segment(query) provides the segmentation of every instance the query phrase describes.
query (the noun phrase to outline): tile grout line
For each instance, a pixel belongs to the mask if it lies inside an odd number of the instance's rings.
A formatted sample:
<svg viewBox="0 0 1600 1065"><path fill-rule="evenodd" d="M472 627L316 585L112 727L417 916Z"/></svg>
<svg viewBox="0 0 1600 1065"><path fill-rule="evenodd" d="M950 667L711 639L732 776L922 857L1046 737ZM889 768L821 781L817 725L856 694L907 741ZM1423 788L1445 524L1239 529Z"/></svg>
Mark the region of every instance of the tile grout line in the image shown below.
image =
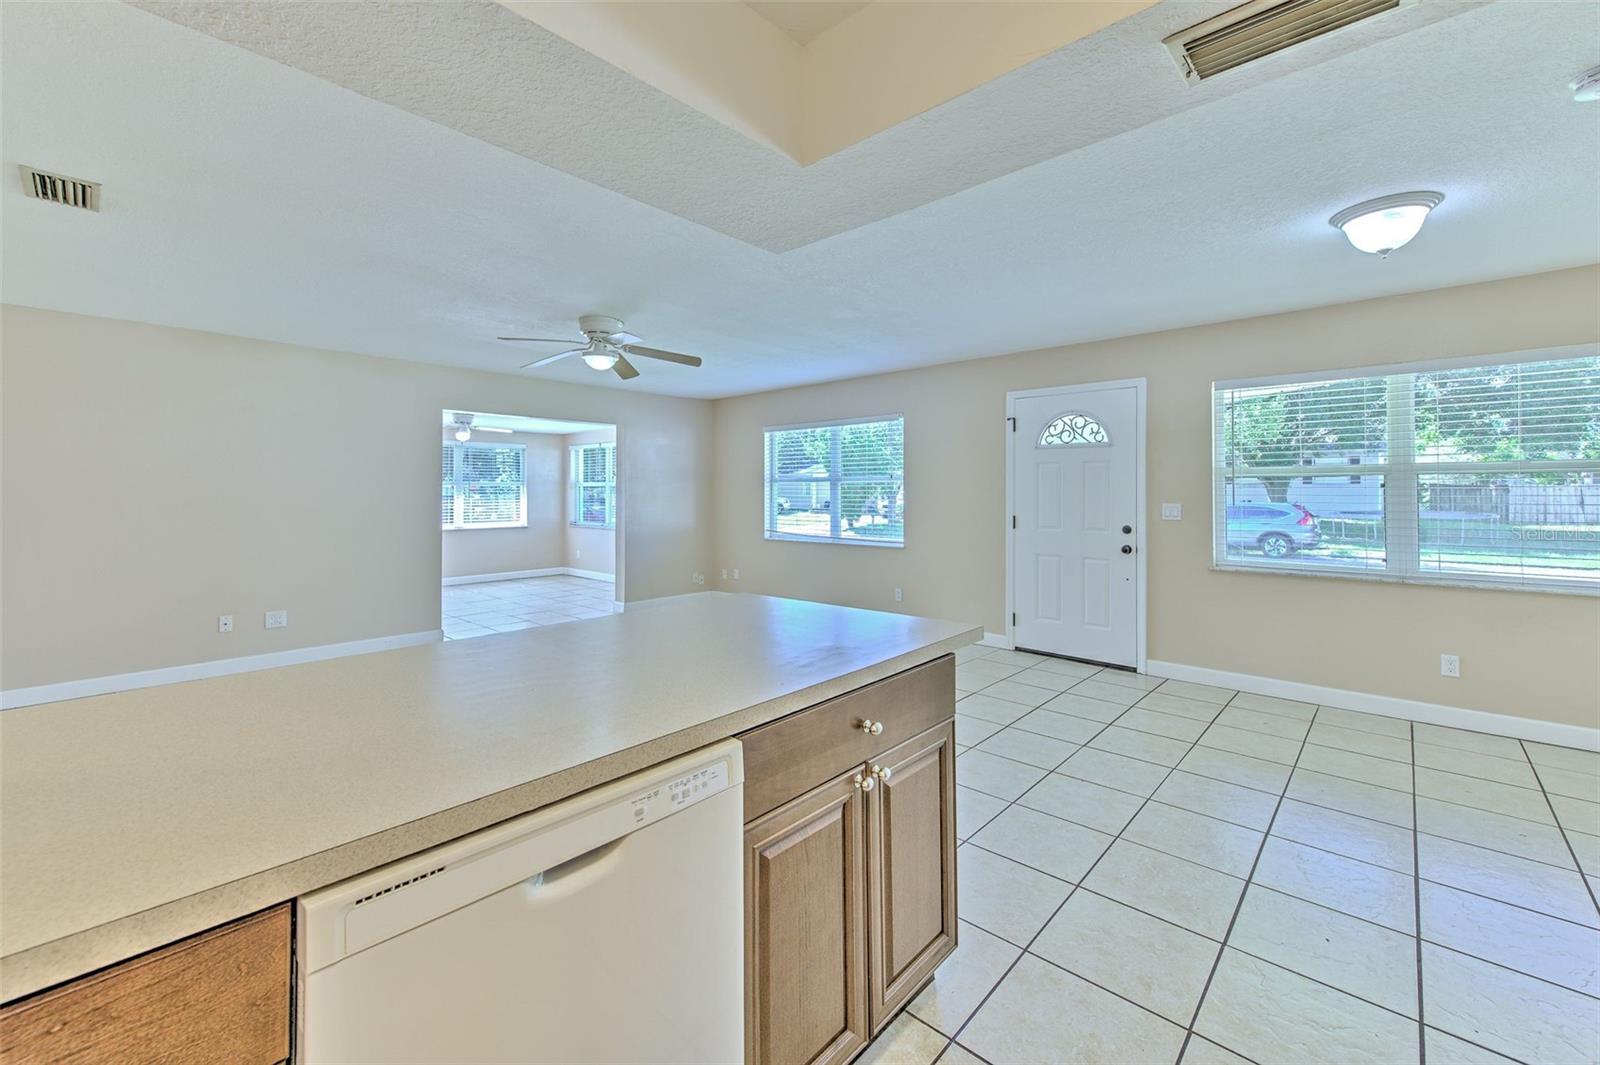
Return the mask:
<svg viewBox="0 0 1600 1065"><path fill-rule="evenodd" d="M1039 929L1030 937L1028 943L1023 946L1018 955L1007 967L1005 971L1000 977L989 989L967 1017L951 1036L951 1042L954 1043L958 1041L960 1036L977 1016L993 995L1011 974L1023 957L1029 956L1031 952L1030 948L1037 939L1055 918L1070 899L1075 895L1083 881L1087 879L1092 873L1095 868L1109 851L1122 837L1122 833L1126 831L1127 826L1133 821L1144 808L1144 807L1150 800L1150 796L1145 796L1138 809L1131 815L1118 833L1114 834L1112 839L1085 871L1081 875L1078 881L1069 883L1071 889L1063 899L1054 909L1051 913L1041 925ZM1114 725L1115 721L1123 715L1118 713L1117 717L1106 723L1091 737L1084 743L1080 749L1087 748L1089 743ZM1018 803L1022 797L1026 795L1027 791L1031 791L1036 784L1023 792L1023 796L1018 796L1018 799L1009 801L1005 807L994 816L997 818L1003 814L1005 810ZM1168 770L1161 782L1156 785L1155 789L1152 789L1151 795L1153 796L1155 790L1159 790L1160 786L1165 783L1166 779L1176 770L1176 765L1169 767L1164 767ZM1144 692L1140 695L1140 700L1157 690L1165 684L1164 680L1154 688ZM1151 1013L1155 1016L1160 1017L1160 1015L1148 1010L1148 1007L1139 1006L1139 1008ZM1226 703L1218 707L1218 714L1226 707ZM1072 972L1073 977L1079 979L1085 979ZM1194 749L1195 743L1189 744L1189 750ZM1050 964L1047 959L1040 958L1040 960ZM1124 709L1123 714L1129 709L1134 707L1129 707ZM1062 764L1070 760L1071 756L1066 760L1064 760ZM1004 940L1003 937L996 937L1002 939L1002 941L1009 942ZM1014 859L1006 858L1009 861L1014 861ZM1079 752L1074 751L1074 756ZM990 818L991 823L995 818ZM962 1044L964 1049L966 1049L965 1044ZM1025 809L1031 809L1027 807L1022 807ZM1185 751L1186 758L1188 751ZM1165 1021L1167 1018L1160 1018ZM1052 874L1043 874L1047 876ZM1098 987L1098 984L1092 986ZM1125 999L1123 1001L1132 1001ZM1180 1057L1181 1055L1181 1046L1180 1048ZM1086 980L1085 982L1093 983ZM1063 970L1069 972L1071 970ZM1166 1023L1174 1023L1169 1021ZM985 849L980 847L979 849ZM994 933L988 933L993 935ZM1017 944L1011 944L1014 946ZM1120 998L1121 996L1116 996Z"/></svg>
<svg viewBox="0 0 1600 1065"><path fill-rule="evenodd" d="M1297 754L1295 765L1291 767L1260 842L1223 937L1222 942L1198 997L1186 1031L1179 1055L1180 1062L1195 1034L1195 1027L1217 971L1220 967L1246 897L1256 874L1260 859L1271 836L1271 831L1286 796L1299 762ZM1308 724L1307 737L1314 726L1321 707L1316 707ZM1308 741L1303 737L1300 749L1302 754Z"/></svg>
<svg viewBox="0 0 1600 1065"><path fill-rule="evenodd" d="M1413 820L1411 834L1413 857L1413 886L1417 1005L1418 1041L1419 1065L1426 1065L1426 1033L1424 991L1423 948L1423 925L1420 898L1420 832L1417 808L1415 748L1416 748L1415 727L1413 722L1408 729L1413 753L1412 772L1412 808Z"/></svg>
<svg viewBox="0 0 1600 1065"><path fill-rule="evenodd" d="M1554 820L1558 831L1572 859L1579 878L1599 914L1600 912L1600 900L1597 900L1593 884L1579 862L1566 828L1556 811L1549 793L1543 784L1537 765L1527 750L1525 741L1517 740L1519 746L1539 785L1539 789Z"/></svg>

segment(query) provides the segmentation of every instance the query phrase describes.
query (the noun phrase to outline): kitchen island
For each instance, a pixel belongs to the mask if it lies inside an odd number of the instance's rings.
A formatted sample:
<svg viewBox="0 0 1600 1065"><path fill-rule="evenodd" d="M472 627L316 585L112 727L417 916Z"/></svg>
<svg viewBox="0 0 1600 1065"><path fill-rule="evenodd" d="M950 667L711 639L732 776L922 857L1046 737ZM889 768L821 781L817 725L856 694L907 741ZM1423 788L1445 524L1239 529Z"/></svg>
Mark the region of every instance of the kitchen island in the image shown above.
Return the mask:
<svg viewBox="0 0 1600 1065"><path fill-rule="evenodd" d="M0 715L0 999L7 1002L266 908L934 661L982 635L968 625L758 596L708 595L588 621L12 710Z"/></svg>

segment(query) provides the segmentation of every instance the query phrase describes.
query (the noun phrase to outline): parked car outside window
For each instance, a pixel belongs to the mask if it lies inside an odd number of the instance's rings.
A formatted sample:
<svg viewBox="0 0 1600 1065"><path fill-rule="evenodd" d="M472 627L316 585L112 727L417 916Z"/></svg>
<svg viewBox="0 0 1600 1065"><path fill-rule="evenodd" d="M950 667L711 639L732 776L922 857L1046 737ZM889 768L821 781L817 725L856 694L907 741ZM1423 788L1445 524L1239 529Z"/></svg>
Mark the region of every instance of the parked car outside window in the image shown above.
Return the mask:
<svg viewBox="0 0 1600 1065"><path fill-rule="evenodd" d="M1268 558L1281 559L1299 551L1317 547L1322 539L1316 516L1299 504L1260 503L1226 506L1227 547L1231 548L1258 549Z"/></svg>

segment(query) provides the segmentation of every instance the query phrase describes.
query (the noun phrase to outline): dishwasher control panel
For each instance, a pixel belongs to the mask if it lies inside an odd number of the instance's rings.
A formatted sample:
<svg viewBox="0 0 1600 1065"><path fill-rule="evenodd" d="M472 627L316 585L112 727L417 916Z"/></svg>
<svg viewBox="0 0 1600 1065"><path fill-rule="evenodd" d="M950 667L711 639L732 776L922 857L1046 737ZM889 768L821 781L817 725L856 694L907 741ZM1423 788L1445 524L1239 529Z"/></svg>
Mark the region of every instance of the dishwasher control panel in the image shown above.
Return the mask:
<svg viewBox="0 0 1600 1065"><path fill-rule="evenodd" d="M720 760L658 785L632 799L633 824L638 826L665 814L674 812L723 790L728 786L729 777L727 762Z"/></svg>

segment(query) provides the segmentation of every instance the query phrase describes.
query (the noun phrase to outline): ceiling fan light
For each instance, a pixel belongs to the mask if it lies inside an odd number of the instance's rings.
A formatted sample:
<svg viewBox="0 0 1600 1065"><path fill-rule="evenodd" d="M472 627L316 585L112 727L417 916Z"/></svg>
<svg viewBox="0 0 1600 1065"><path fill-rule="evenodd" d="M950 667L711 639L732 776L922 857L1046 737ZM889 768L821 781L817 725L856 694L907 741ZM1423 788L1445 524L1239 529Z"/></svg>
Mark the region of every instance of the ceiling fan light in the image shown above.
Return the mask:
<svg viewBox="0 0 1600 1065"><path fill-rule="evenodd" d="M597 350L586 352L582 355L583 361L592 369L599 371L606 371L612 369L619 357L613 352Z"/></svg>
<svg viewBox="0 0 1600 1065"><path fill-rule="evenodd" d="M1392 195L1365 201L1342 210L1330 218L1330 225L1342 231L1353 247L1361 251L1385 257L1414 238L1422 227L1432 209L1442 202L1444 195L1438 192L1420 191Z"/></svg>

